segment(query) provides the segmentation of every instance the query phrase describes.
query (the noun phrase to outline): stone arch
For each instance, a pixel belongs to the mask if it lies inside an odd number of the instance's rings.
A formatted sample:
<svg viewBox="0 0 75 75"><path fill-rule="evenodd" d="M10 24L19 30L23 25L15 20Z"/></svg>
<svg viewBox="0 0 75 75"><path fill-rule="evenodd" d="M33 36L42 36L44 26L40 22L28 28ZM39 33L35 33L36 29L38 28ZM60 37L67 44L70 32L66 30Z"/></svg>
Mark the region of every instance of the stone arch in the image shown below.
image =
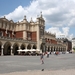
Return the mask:
<svg viewBox="0 0 75 75"><path fill-rule="evenodd" d="M62 48L61 46L61 51L63 51Z"/></svg>
<svg viewBox="0 0 75 75"><path fill-rule="evenodd" d="M54 53L55 51L55 46L54 48Z"/></svg>
<svg viewBox="0 0 75 75"><path fill-rule="evenodd" d="M48 46L48 53L50 50L50 46Z"/></svg>
<svg viewBox="0 0 75 75"><path fill-rule="evenodd" d="M31 49L31 44L28 44L27 49Z"/></svg>
<svg viewBox="0 0 75 75"><path fill-rule="evenodd" d="M8 40L4 45L4 47L3 54L6 55L11 55L11 44Z"/></svg>
<svg viewBox="0 0 75 75"><path fill-rule="evenodd" d="M18 55L18 51L16 50L19 50L19 44L18 43L14 43L13 48L13 53L14 55Z"/></svg>
<svg viewBox="0 0 75 75"><path fill-rule="evenodd" d="M0 42L0 56L1 54L1 50L2 42Z"/></svg>
<svg viewBox="0 0 75 75"><path fill-rule="evenodd" d="M61 48L59 46L59 52L61 52Z"/></svg>
<svg viewBox="0 0 75 75"><path fill-rule="evenodd" d="M56 51L58 51L58 47L56 47Z"/></svg>
<svg viewBox="0 0 75 75"><path fill-rule="evenodd" d="M51 52L53 52L53 47L51 45Z"/></svg>
<svg viewBox="0 0 75 75"><path fill-rule="evenodd" d="M21 48L22 50L26 48L26 45L23 43L21 46Z"/></svg>
<svg viewBox="0 0 75 75"><path fill-rule="evenodd" d="M37 47L34 43L33 48L33 49L37 49Z"/></svg>

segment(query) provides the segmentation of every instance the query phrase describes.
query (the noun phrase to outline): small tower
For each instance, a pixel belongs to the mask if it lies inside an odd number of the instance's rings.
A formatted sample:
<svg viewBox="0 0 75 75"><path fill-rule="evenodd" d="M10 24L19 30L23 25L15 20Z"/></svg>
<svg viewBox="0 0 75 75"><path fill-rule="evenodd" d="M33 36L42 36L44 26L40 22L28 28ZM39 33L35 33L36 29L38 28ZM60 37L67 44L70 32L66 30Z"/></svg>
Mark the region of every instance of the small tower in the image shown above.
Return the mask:
<svg viewBox="0 0 75 75"><path fill-rule="evenodd" d="M34 23L32 19L32 18L31 16L30 24L33 25L34 25Z"/></svg>
<svg viewBox="0 0 75 75"><path fill-rule="evenodd" d="M45 25L45 21L43 17L42 12L40 12L40 16L37 17L37 23L36 21L37 29L37 48L40 49L40 45L42 42L42 40L44 37Z"/></svg>
<svg viewBox="0 0 75 75"><path fill-rule="evenodd" d="M27 23L26 15L25 14L23 21L25 23Z"/></svg>

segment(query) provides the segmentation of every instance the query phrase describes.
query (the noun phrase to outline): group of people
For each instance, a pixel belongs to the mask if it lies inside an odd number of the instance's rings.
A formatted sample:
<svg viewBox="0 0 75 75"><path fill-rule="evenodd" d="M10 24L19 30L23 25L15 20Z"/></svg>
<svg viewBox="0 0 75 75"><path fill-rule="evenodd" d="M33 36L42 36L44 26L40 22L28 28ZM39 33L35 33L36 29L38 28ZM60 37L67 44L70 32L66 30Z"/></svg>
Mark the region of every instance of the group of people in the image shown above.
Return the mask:
<svg viewBox="0 0 75 75"><path fill-rule="evenodd" d="M52 53L48 52L44 52L46 53L42 53L40 58L42 62L43 65L44 63L44 55L48 56L46 57L49 58L49 55Z"/></svg>

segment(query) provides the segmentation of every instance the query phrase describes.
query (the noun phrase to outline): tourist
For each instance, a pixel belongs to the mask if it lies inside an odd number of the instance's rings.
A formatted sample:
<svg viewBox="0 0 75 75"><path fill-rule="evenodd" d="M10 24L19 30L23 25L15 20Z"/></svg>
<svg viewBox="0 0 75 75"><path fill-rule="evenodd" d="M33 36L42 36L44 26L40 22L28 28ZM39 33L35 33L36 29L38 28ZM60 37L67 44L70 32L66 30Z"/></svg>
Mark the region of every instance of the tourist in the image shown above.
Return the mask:
<svg viewBox="0 0 75 75"><path fill-rule="evenodd" d="M43 65L44 63L44 53L42 53L41 56L41 58L40 58L42 62Z"/></svg>

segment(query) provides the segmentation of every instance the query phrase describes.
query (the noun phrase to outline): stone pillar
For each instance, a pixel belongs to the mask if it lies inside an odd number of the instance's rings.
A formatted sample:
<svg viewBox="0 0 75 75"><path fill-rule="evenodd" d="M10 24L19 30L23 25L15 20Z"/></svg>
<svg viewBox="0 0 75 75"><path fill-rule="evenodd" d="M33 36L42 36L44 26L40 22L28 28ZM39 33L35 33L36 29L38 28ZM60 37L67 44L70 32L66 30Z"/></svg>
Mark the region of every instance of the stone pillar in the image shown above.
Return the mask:
<svg viewBox="0 0 75 75"><path fill-rule="evenodd" d="M5 35L7 38L7 29L6 27Z"/></svg>
<svg viewBox="0 0 75 75"><path fill-rule="evenodd" d="M11 55L14 55L12 51L13 50L13 46L11 46Z"/></svg>
<svg viewBox="0 0 75 75"><path fill-rule="evenodd" d="M18 50L18 54L20 54L20 50L19 52ZM19 50L21 49L19 45Z"/></svg>
<svg viewBox="0 0 75 75"><path fill-rule="evenodd" d="M52 52L54 52L54 46L53 47L52 51L53 50Z"/></svg>
<svg viewBox="0 0 75 75"><path fill-rule="evenodd" d="M25 49L27 49L27 45L25 45Z"/></svg>
<svg viewBox="0 0 75 75"><path fill-rule="evenodd" d="M51 45L50 47L50 53L51 51Z"/></svg>
<svg viewBox="0 0 75 75"><path fill-rule="evenodd" d="M5 55L3 53L4 46L2 44L1 49L1 56Z"/></svg>

